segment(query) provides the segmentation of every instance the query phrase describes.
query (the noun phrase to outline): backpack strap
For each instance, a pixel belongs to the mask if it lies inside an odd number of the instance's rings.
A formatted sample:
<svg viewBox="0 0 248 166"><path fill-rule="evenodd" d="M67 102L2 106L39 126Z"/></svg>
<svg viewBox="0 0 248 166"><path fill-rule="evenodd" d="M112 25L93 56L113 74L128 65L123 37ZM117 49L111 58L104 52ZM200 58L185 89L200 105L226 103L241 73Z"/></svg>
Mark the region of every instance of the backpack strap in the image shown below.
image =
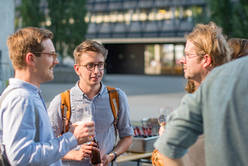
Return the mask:
<svg viewBox="0 0 248 166"><path fill-rule="evenodd" d="M69 131L69 127L71 115L71 111L70 96L70 90L67 90L65 91L60 94L61 96L61 112L63 124L63 130L61 134L65 133L65 132Z"/></svg>
<svg viewBox="0 0 248 166"><path fill-rule="evenodd" d="M116 138L118 133L117 126L118 121L119 105L119 96L117 90L114 88L107 86L107 88L109 95L109 99L112 112L114 117L114 122L115 132Z"/></svg>

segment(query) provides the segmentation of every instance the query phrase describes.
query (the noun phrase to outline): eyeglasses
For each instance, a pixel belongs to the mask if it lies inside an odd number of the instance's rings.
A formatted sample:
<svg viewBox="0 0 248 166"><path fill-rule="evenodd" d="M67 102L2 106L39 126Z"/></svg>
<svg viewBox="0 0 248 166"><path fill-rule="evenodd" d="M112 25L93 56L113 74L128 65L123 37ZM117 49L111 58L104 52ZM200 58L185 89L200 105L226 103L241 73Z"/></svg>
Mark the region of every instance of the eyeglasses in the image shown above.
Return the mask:
<svg viewBox="0 0 248 166"><path fill-rule="evenodd" d="M185 53L184 56L184 57L188 59L196 57L200 57L200 55L194 54L189 54Z"/></svg>
<svg viewBox="0 0 248 166"><path fill-rule="evenodd" d="M32 52L35 54L46 54L53 57L54 60L57 59L58 55L58 53L54 52Z"/></svg>
<svg viewBox="0 0 248 166"><path fill-rule="evenodd" d="M91 71L95 70L96 65L97 66L99 70L104 70L105 63L89 63L85 65L79 65L78 63L78 66L82 66L87 67L85 68L89 71Z"/></svg>

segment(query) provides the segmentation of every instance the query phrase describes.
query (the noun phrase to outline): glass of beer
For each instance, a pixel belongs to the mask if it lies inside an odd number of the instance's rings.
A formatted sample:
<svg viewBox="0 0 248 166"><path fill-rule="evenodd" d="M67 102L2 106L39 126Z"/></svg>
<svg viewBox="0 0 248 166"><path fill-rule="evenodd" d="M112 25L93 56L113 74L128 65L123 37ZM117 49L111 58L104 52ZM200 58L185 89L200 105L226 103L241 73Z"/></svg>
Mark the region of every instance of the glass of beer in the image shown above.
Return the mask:
<svg viewBox="0 0 248 166"><path fill-rule="evenodd" d="M91 103L81 103L77 105L76 111L76 115L75 120L77 124L80 124L85 122L89 122L93 120L92 117L92 110L91 105L92 107Z"/></svg>

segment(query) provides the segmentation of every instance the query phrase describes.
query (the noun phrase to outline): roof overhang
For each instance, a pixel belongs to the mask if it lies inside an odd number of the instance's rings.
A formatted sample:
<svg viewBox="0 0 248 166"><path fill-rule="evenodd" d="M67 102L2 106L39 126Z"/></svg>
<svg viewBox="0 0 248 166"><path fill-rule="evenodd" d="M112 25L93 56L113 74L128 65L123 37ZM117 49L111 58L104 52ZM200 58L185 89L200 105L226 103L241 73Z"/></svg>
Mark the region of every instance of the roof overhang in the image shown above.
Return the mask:
<svg viewBox="0 0 248 166"><path fill-rule="evenodd" d="M185 43L186 41L187 40L183 37L166 37L162 38L101 38L91 39L97 41L103 44L149 44L166 43Z"/></svg>

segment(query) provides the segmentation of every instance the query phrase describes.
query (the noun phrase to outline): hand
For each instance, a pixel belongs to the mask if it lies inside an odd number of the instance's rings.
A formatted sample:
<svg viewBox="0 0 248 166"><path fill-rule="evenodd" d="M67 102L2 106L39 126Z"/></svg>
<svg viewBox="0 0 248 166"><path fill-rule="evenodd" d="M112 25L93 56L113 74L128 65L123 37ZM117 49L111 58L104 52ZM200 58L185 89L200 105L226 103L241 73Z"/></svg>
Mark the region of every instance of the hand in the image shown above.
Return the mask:
<svg viewBox="0 0 248 166"><path fill-rule="evenodd" d="M102 166L108 166L108 165L114 158L114 154L113 156L110 152L110 154L105 154L102 158Z"/></svg>
<svg viewBox="0 0 248 166"><path fill-rule="evenodd" d="M97 147L96 149L97 145L95 142L91 142L89 143L82 144L79 150L76 151L78 152L74 154L75 160L80 160L87 159L91 158L92 152L92 150L99 150Z"/></svg>
<svg viewBox="0 0 248 166"><path fill-rule="evenodd" d="M78 124L74 123L70 128L70 132L72 132L76 138L78 142L79 145L90 141L90 138L95 136L95 126L94 122L83 122L85 123Z"/></svg>
<svg viewBox="0 0 248 166"><path fill-rule="evenodd" d="M72 160L79 161L87 159L90 159L92 154L92 150L98 150L100 149L96 148L97 144L94 142L89 142L91 143L86 143L81 145L80 148L81 149L76 150L72 150L65 155L62 159L65 160Z"/></svg>
<svg viewBox="0 0 248 166"><path fill-rule="evenodd" d="M161 125L159 129L159 136L160 136L164 133L165 129L165 124L163 125Z"/></svg>

